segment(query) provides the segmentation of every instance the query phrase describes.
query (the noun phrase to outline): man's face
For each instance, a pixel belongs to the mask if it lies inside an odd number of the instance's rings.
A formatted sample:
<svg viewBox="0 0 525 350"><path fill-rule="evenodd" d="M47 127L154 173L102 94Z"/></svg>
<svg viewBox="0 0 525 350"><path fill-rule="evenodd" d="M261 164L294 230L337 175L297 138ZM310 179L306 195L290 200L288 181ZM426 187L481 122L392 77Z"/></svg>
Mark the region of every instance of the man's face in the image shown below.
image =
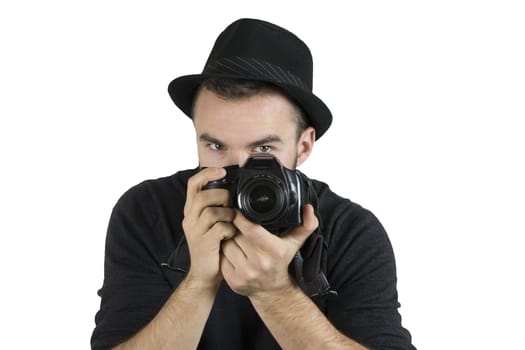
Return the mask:
<svg viewBox="0 0 525 350"><path fill-rule="evenodd" d="M198 148L199 164L204 167L222 167L230 165L243 165L248 157L255 154L271 154L278 158L285 167L292 169L304 162L310 153L315 139L315 132L313 128L309 127L297 138L297 121L296 112L293 106L287 98L276 92L266 92L249 97L237 99L225 99L206 89L202 89L197 97L193 111L193 118L196 134Z"/></svg>

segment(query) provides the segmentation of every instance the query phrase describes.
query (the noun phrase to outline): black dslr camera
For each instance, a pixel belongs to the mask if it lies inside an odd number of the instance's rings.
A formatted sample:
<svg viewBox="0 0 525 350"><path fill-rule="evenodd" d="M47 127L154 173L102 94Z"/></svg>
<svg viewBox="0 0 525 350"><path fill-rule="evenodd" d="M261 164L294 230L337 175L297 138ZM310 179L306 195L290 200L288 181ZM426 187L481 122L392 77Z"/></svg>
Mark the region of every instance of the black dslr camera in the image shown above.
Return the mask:
<svg viewBox="0 0 525 350"><path fill-rule="evenodd" d="M246 218L253 222L261 225L274 234L280 234L286 229L300 225L302 221L302 207L310 202L308 197L310 188L310 182L307 177L298 171L288 169L282 166L278 159L270 155L257 155L249 158L243 167L233 166L226 167L227 174L223 179L212 181L205 185L203 189L223 188L229 190L232 200L232 207L239 209Z"/></svg>

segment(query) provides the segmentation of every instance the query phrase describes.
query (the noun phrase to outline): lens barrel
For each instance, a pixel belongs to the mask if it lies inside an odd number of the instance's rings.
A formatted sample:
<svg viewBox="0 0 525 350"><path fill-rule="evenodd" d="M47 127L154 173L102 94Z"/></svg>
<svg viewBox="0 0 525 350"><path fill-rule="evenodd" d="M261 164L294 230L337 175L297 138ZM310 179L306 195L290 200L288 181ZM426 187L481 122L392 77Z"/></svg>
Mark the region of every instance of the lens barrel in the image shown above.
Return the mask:
<svg viewBox="0 0 525 350"><path fill-rule="evenodd" d="M242 189L239 189L237 201L239 208L248 219L259 224L275 223L285 211L287 206L286 201L286 189L280 179L272 176L257 176L246 181Z"/></svg>

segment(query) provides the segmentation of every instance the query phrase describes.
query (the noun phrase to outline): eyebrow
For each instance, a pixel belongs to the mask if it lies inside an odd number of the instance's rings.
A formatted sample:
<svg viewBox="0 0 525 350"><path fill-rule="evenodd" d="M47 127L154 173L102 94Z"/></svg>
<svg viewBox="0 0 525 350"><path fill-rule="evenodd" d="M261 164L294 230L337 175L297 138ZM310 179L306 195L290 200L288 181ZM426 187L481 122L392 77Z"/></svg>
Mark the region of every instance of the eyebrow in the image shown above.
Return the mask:
<svg viewBox="0 0 525 350"><path fill-rule="evenodd" d="M211 143L220 144L222 145L224 143L207 133L204 133L199 136L199 140L202 142L206 142Z"/></svg>
<svg viewBox="0 0 525 350"><path fill-rule="evenodd" d="M271 143L283 143L282 139L277 135L273 134L272 135L268 135L260 139L250 143L249 146L251 148ZM199 136L199 140L202 142L214 143L217 144L224 145L224 142L223 142L207 133L204 133Z"/></svg>
<svg viewBox="0 0 525 350"><path fill-rule="evenodd" d="M253 142L248 145L252 148L262 145L274 143L283 143L282 139L277 135L269 135L265 137L263 137L263 138Z"/></svg>

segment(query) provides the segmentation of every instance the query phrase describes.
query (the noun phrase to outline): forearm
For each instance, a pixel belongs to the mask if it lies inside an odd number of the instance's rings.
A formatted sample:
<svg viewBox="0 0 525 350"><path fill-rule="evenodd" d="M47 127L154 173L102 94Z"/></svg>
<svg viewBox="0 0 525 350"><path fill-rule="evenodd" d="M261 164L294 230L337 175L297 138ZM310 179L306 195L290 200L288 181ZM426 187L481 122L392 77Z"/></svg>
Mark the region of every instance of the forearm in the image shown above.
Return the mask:
<svg viewBox="0 0 525 350"><path fill-rule="evenodd" d="M260 294L250 297L252 304L276 340L283 349L301 349L305 350L312 349L367 349L351 339L350 339L336 329L328 320L317 307L298 287L290 286L291 287L278 293Z"/></svg>
<svg viewBox="0 0 525 350"><path fill-rule="evenodd" d="M218 287L209 288L205 288L200 284L191 280L184 280L175 291L152 321L145 327L127 341L113 349L120 350L147 349L196 349L200 339L205 325L213 304Z"/></svg>

